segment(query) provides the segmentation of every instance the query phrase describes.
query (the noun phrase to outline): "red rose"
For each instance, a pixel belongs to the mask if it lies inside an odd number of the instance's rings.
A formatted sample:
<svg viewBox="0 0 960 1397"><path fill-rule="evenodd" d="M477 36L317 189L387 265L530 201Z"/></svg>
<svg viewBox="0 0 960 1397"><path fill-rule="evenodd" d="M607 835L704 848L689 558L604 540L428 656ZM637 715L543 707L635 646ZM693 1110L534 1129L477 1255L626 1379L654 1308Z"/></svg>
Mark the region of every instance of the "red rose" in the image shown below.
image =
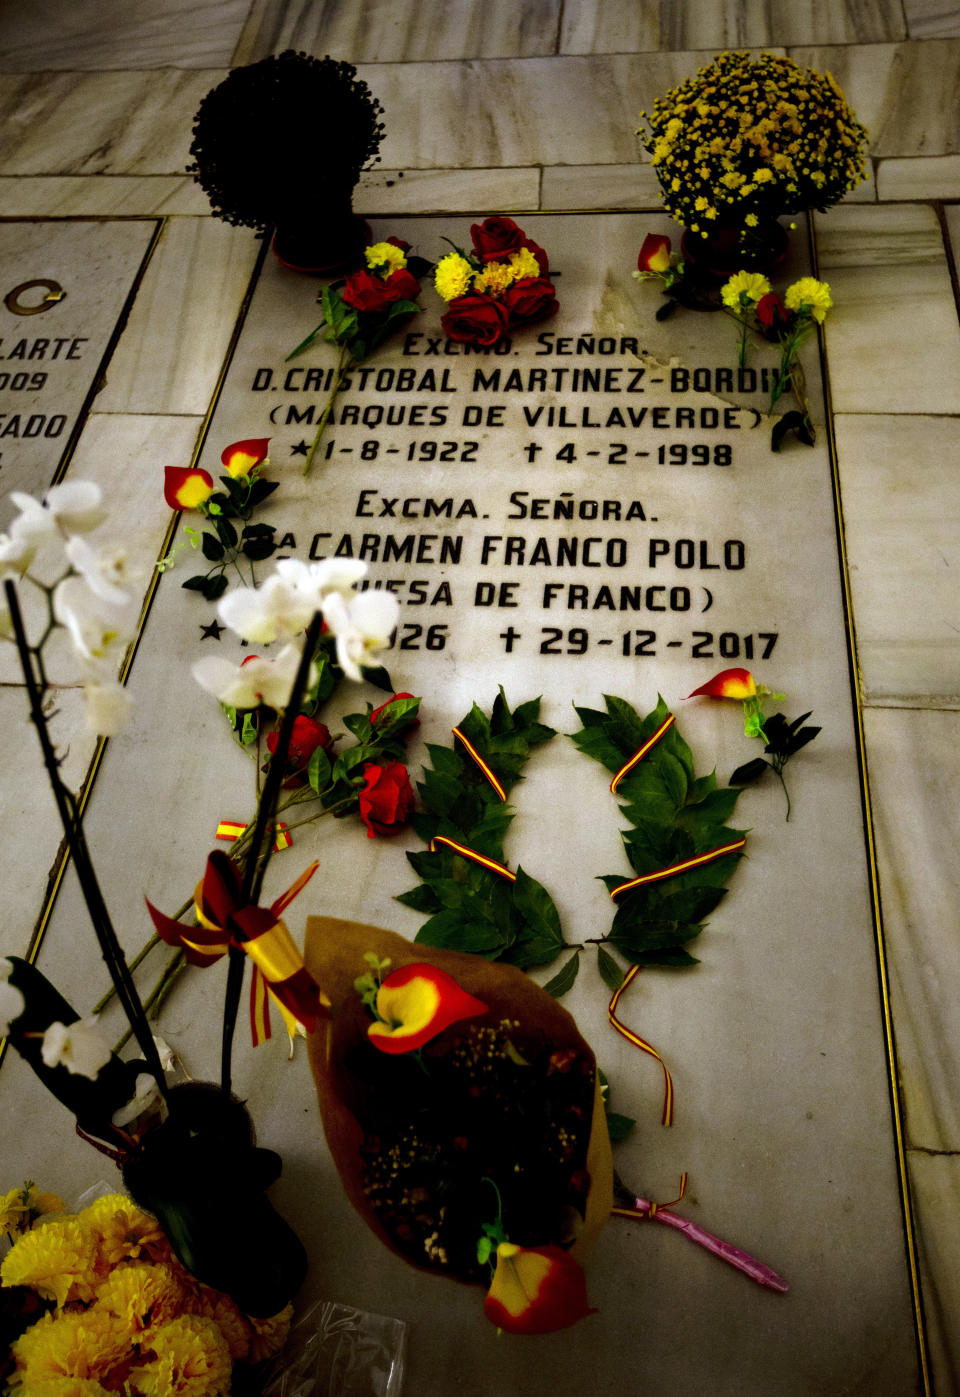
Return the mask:
<svg viewBox="0 0 960 1397"><path fill-rule="evenodd" d="M414 299L419 293L419 283L407 269L397 269L385 281L364 269L348 277L341 295L346 304L361 312L380 312L399 300Z"/></svg>
<svg viewBox="0 0 960 1397"><path fill-rule="evenodd" d="M508 314L510 324L527 324L547 318L557 313L558 305L553 285L548 278L525 278L515 283L504 293L501 303Z"/></svg>
<svg viewBox="0 0 960 1397"><path fill-rule="evenodd" d="M771 291L763 296L757 304L755 313L758 321L764 328L776 331L787 327L790 319L790 312L781 298Z"/></svg>
<svg viewBox="0 0 960 1397"><path fill-rule="evenodd" d="M328 752L333 745L330 732L326 725L311 717L301 714L295 718L288 752L287 769L294 773L304 773L314 751L319 747ZM275 752L280 734L273 730L266 738L266 746L271 755Z"/></svg>
<svg viewBox="0 0 960 1397"><path fill-rule="evenodd" d="M441 324L446 334L451 340L489 346L496 342L507 328L508 321L506 312L499 303L486 296L471 294L454 299L449 304L449 309L441 318Z"/></svg>
<svg viewBox="0 0 960 1397"><path fill-rule="evenodd" d="M414 796L406 767L397 761L385 764L367 763L364 767L365 787L358 793L359 813L366 827L370 838L395 833L405 824L414 806Z"/></svg>
<svg viewBox="0 0 960 1397"><path fill-rule="evenodd" d="M375 727L383 714L394 703L399 700L411 699L415 696L407 692L393 693L391 698L371 712L370 717L371 725ZM415 718L406 725L410 729L419 726L419 719Z"/></svg>
<svg viewBox="0 0 960 1397"><path fill-rule="evenodd" d="M484 261L504 259L525 245L526 241L524 233L512 219L502 216L487 217L481 225L472 225L470 230L475 254Z"/></svg>

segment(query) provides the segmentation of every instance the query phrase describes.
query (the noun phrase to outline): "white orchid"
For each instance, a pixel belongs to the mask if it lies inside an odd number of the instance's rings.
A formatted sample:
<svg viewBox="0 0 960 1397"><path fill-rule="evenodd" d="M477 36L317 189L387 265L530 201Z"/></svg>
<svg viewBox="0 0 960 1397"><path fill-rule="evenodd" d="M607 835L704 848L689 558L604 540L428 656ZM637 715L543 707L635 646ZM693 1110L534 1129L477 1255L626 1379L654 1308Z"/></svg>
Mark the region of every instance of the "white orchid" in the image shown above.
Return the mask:
<svg viewBox="0 0 960 1397"><path fill-rule="evenodd" d="M293 558L277 561L274 571L259 588L240 587L228 592L220 601L218 611L220 621L243 639L256 644L268 644L277 639L291 639L306 629L317 610L325 611L326 599L333 594L349 598L355 585L367 572L367 564L353 559L329 559L309 564Z"/></svg>
<svg viewBox="0 0 960 1397"><path fill-rule="evenodd" d="M399 620L399 602L391 592L373 590L353 595L347 599L335 593L328 596L324 604L324 615L330 629L335 636L338 662L347 677L356 681L362 680L362 668L372 663L378 651L386 647Z"/></svg>
<svg viewBox="0 0 960 1397"><path fill-rule="evenodd" d="M30 565L37 551L37 546L27 537L20 537L13 533L0 533L0 565L22 575Z"/></svg>
<svg viewBox="0 0 960 1397"><path fill-rule="evenodd" d="M83 538L77 535L69 539L64 550L68 561L95 594L113 606L122 606L130 601L131 595L124 585L141 580L142 574L137 568L132 566L129 552L120 544L95 549Z"/></svg>
<svg viewBox="0 0 960 1397"><path fill-rule="evenodd" d="M276 571L285 581L303 594L315 597L318 610L324 599L333 592L347 597L351 595L355 585L367 574L367 564L359 560L330 558L311 563L305 563L296 559L281 559L276 564Z"/></svg>
<svg viewBox="0 0 960 1397"><path fill-rule="evenodd" d="M69 576L59 583L54 591L53 600L54 617L67 629L76 654L84 661L104 660L128 642L134 633L137 616L136 600L121 589L115 589L122 601L117 604L94 592L81 576Z"/></svg>
<svg viewBox="0 0 960 1397"><path fill-rule="evenodd" d="M25 1000L22 992L8 981L13 969L12 963L7 958L0 958L0 1038L7 1037L11 1023L23 1013L25 1006Z"/></svg>
<svg viewBox="0 0 960 1397"><path fill-rule="evenodd" d="M36 545L49 538L58 536L64 539L87 532L97 527L107 515L102 506L102 491L96 483L77 480L51 487L40 501L23 492L15 491L10 494L11 501L22 513L11 522L10 533L13 538Z"/></svg>
<svg viewBox="0 0 960 1397"><path fill-rule="evenodd" d="M41 1050L42 1060L47 1067L63 1066L72 1074L95 1078L101 1069L111 1059L111 1048L99 1030L95 1018L77 1021L68 1026L59 1021L54 1022L44 1031Z"/></svg>
<svg viewBox="0 0 960 1397"><path fill-rule="evenodd" d="M159 1085L150 1073L139 1073L136 1078L133 1095L128 1101L114 1112L111 1119L113 1125L122 1128L136 1121L141 1116L158 1108L161 1100Z"/></svg>
<svg viewBox="0 0 960 1397"><path fill-rule="evenodd" d="M115 679L108 675L92 673L85 680L83 688L86 722L89 729L98 736L111 737L120 731L132 708L133 701L127 690Z"/></svg>
<svg viewBox="0 0 960 1397"><path fill-rule="evenodd" d="M238 667L225 658L207 657L195 663L191 671L198 683L214 695L224 705L237 708L255 708L262 702L271 708L282 709L288 704L301 658L301 648L290 643L282 649L274 659L251 656ZM312 665L308 685L314 682L316 675L315 666Z"/></svg>
<svg viewBox="0 0 960 1397"><path fill-rule="evenodd" d="M8 574L0 573L0 639L13 641L15 637L12 619L12 615L3 584L7 579Z"/></svg>

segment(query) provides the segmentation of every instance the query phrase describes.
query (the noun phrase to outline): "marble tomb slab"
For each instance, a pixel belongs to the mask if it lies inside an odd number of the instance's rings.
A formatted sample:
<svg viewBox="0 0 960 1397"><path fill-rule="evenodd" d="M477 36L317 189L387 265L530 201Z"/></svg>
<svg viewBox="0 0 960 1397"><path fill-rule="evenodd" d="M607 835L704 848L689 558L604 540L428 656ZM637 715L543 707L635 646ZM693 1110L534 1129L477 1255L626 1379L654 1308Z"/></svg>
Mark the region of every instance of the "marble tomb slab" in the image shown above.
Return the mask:
<svg viewBox="0 0 960 1397"><path fill-rule="evenodd" d="M138 220L33 222L0 220L0 265L4 269L0 294L0 494L15 490L42 492L54 478L75 431L79 415L105 363L106 354L157 227L155 220Z"/></svg>
<svg viewBox="0 0 960 1397"><path fill-rule="evenodd" d="M766 402L773 352L758 348L738 384L735 329L725 316L684 313L657 324L658 290L629 277L645 233L672 231L663 215L523 215L526 231L551 254L561 313L483 354L444 341L437 299L364 367L338 401L310 477L301 468L329 389L335 353L323 342L289 365L284 357L318 323L317 285L266 259L199 461L215 474L223 446L238 438L271 435L269 474L281 484L264 516L278 525L289 557L365 556L371 584L397 591L403 606L394 648L386 657L395 687L424 695L423 723L408 749L413 772L476 700L488 710L501 684L511 706L542 694L542 718L560 734L529 761L506 851L551 890L571 944L604 934L613 908L596 875L623 867L620 818L603 770L573 748L574 704L599 707L604 693L622 696L644 714L664 695L693 751L698 774L716 767L720 780L760 750L744 737L739 706L684 698L719 669L744 664L785 699L790 718L811 707L823 733L788 769L793 818L774 779L744 792L732 823L749 828L747 855L695 949L701 963L690 971L646 970L620 1006L623 1015L671 1064L678 1098L674 1127L660 1128L660 1071L606 1025L606 992L590 952L567 1000L613 1083L617 1108L640 1122L615 1156L619 1173L647 1197L673 1198L681 1171L689 1170L688 1214L787 1275L789 1295L768 1294L664 1229L609 1225L587 1269L593 1317L569 1331L527 1344L501 1338L480 1317L479 1295L416 1273L385 1252L345 1203L324 1145L304 1056L286 1065L282 1045L236 1048L235 1088L251 1102L261 1142L282 1152L285 1170L274 1199L303 1235L314 1263L302 1300L323 1295L410 1320L409 1390L441 1394L455 1371L463 1393L624 1391L802 1396L851 1390L900 1397L921 1385L876 948L830 457L813 345L805 356L819 443L771 454ZM254 775L211 700L188 677L197 631L214 613L165 572L130 676L136 716L107 749L88 810L87 831L116 924L131 950L147 938L143 895L170 911L190 892L219 818L250 818ZM266 892L273 897L315 856L322 869L287 917L296 932L309 912L356 918L414 936L423 918L394 901L414 880L402 853L422 847L412 832L372 841L354 819L297 830L293 849L272 862ZM185 977L159 1024L195 1076L215 1071L222 976L212 969ZM99 993L101 977L75 933L84 913L71 878L65 880L39 959L69 996ZM373 221L375 237L398 234L431 259L470 237L466 217ZM383 700L373 689L339 693L330 719ZM13 1172L37 1169L21 1136L6 1146ZM810 270L800 243L782 273L784 284ZM228 634L202 645L239 660L246 652ZM73 1147L49 1171L78 1171Z"/></svg>

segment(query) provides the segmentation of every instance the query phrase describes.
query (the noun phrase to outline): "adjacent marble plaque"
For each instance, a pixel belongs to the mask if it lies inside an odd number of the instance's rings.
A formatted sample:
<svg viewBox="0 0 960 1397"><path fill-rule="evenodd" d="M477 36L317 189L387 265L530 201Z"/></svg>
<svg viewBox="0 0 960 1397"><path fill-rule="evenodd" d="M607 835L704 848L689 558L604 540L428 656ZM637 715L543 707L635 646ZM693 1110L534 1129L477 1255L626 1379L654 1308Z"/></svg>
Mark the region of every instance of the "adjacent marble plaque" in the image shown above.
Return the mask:
<svg viewBox="0 0 960 1397"><path fill-rule="evenodd" d="M0 495L14 489L41 493L53 480L108 347L156 227L155 220L55 221L0 221Z"/></svg>
<svg viewBox="0 0 960 1397"><path fill-rule="evenodd" d="M639 1122L615 1156L620 1175L644 1197L671 1199L684 1169L691 1188L680 1211L761 1257L790 1280L788 1296L767 1293L662 1226L611 1221L587 1269L594 1315L567 1332L528 1342L498 1336L482 1319L479 1294L415 1272L385 1252L345 1203L321 1136L305 1061L285 1064L279 1043L252 1051L237 1039L236 1089L251 1102L262 1142L282 1152L285 1172L274 1196L306 1239L313 1265L305 1291L411 1320L408 1389L416 1393L627 1392L803 1395L859 1391L898 1397L917 1388L917 1363L865 838L833 488L814 343L805 352L819 442L772 454L766 407L774 353L759 346L738 376L735 327L725 315L684 313L657 323L658 289L630 279L644 233L665 230L662 217L614 214L522 218L556 269L560 315L481 353L445 341L435 294L425 291L426 310L356 374L336 406L310 477L301 469L331 384L335 350L322 342L290 364L284 358L318 321L317 284L266 261L200 462L215 475L228 442L270 434L271 475L282 483L268 512L287 556L366 558L370 584L397 592L403 613L388 663L395 687L423 695L423 724L409 750L414 769L476 701L488 709L502 685L511 706L541 694L543 718L559 735L530 759L506 853L552 891L569 942L588 945L568 1000L614 1086L616 1108ZM696 947L696 968L645 970L621 1002L621 1016L664 1055L676 1081L676 1124L660 1127L661 1072L607 1025L605 990L588 943L608 930L614 909L597 875L623 868L619 812L604 771L573 748L574 704L598 707L612 693L646 713L663 694L693 750L698 772L721 777L760 751L744 737L738 705L684 697L718 670L743 665L777 693L789 718L810 708L823 733L788 769L793 818L773 777L742 795L734 823L750 827L746 857ZM245 654L231 636L200 638L214 609L179 586L189 568L164 575L131 678L137 717L108 750L86 822L114 918L131 949L147 937L143 895L172 911L191 891L218 820L252 815L253 763L231 743L215 704L189 680L187 663L200 653ZM389 926L413 938L422 919L394 899L414 882L403 852L421 847L411 831L386 841L331 821L295 832L294 848L272 862L269 885L280 892L314 856L322 869L288 915L295 929L312 910ZM221 972L190 972L160 1025L196 1077L216 1073ZM91 958L77 950L78 893L68 879L39 961L79 994L91 985ZM398 234L431 259L469 238L467 217L375 224L376 236ZM800 244L781 275L784 283L810 270ZM359 710L372 691L338 699L335 714Z"/></svg>

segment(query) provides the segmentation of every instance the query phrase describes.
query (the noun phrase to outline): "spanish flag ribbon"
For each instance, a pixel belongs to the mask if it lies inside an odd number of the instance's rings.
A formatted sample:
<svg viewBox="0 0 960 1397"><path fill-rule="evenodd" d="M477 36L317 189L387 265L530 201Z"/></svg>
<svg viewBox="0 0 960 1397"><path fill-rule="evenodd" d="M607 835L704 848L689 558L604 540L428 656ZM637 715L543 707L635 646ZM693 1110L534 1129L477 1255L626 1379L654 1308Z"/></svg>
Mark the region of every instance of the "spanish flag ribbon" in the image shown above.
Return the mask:
<svg viewBox="0 0 960 1397"><path fill-rule="evenodd" d="M621 984L612 996L608 1008L608 1017L611 1024L619 1033L635 1046L653 1057L662 1065L665 1081L665 1094L662 1121L663 1126L671 1126L673 1118L674 1088L671 1075L664 1060L654 1047L622 1023L617 1017L616 1012L620 999L641 968L639 964L633 964L627 972Z"/></svg>
<svg viewBox="0 0 960 1397"><path fill-rule="evenodd" d="M479 853L449 838L442 836L436 836L431 840L429 848L430 852L437 852L437 846L444 846L464 858L475 863L512 882L516 882L516 874L488 856Z"/></svg>
<svg viewBox="0 0 960 1397"><path fill-rule="evenodd" d="M618 785L643 758L661 739L675 722L675 717L671 712L651 736L630 758L613 777L610 786L611 793L615 794Z"/></svg>
<svg viewBox="0 0 960 1397"><path fill-rule="evenodd" d="M231 842L237 840L249 826L240 821L222 820L217 825L215 838L225 842ZM279 820L275 826L275 837L273 847L273 852L279 852L292 846L292 838L285 823Z"/></svg>
<svg viewBox="0 0 960 1397"><path fill-rule="evenodd" d="M315 1026L318 1018L327 1014L331 1005L306 968L296 944L279 915L312 877L319 864L310 865L284 894L267 908L243 901L240 876L236 866L223 851L215 850L208 857L204 877L195 890L194 905L198 926L185 927L146 902L158 934L168 944L182 948L189 963L203 967L213 964L233 947L242 949L253 962L250 1001L251 1036L255 1047L271 1034L268 996L276 1002L291 1034L299 1021L309 1033Z"/></svg>
<svg viewBox="0 0 960 1397"><path fill-rule="evenodd" d="M496 792L502 802L506 802L507 796L505 789L489 765L480 755L475 748L458 727L452 729L454 737L460 741L471 758L481 771Z"/></svg>
<svg viewBox="0 0 960 1397"><path fill-rule="evenodd" d="M743 848L746 842L745 836L740 839L702 854L696 855L670 866L639 876L612 889L610 895L612 899L624 893L643 885L659 881L682 873L715 860Z"/></svg>

